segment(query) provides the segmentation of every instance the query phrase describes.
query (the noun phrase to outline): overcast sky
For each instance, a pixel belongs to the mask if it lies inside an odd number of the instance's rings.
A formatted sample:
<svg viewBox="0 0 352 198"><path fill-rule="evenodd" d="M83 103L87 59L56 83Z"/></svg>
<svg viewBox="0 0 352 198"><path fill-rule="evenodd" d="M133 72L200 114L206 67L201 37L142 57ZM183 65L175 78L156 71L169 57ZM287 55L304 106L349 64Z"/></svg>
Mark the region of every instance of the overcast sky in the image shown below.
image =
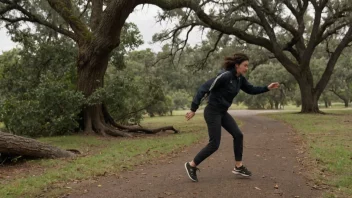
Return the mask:
<svg viewBox="0 0 352 198"><path fill-rule="evenodd" d="M157 13L161 11L161 9L155 6L149 5L145 5L142 10L142 6L138 6L133 13L131 13L127 21L135 23L138 27L143 37L145 44L138 48L141 49L151 48L155 51L160 51L162 44L159 43L151 45L150 43L154 34L161 31L169 25L165 24L156 23L155 17ZM6 29L2 26L0 29L0 55L4 51L10 50L15 47L15 45L7 34ZM192 46L193 45L200 42L201 40L200 32L194 31L190 35L189 42Z"/></svg>

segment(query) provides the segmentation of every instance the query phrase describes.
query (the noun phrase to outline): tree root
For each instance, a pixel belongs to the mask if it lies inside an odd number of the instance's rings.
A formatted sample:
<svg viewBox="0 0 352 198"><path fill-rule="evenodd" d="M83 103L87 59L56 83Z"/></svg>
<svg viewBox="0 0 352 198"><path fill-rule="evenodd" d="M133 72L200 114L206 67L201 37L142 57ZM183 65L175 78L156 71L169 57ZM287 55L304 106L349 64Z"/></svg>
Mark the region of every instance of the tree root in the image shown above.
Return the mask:
<svg viewBox="0 0 352 198"><path fill-rule="evenodd" d="M126 137L133 137L132 135L123 131L118 130L116 129L112 129L114 128L110 127L111 129L106 130L106 132L107 134L115 137L119 136Z"/></svg>
<svg viewBox="0 0 352 198"><path fill-rule="evenodd" d="M130 127L131 126L124 126L116 123L115 122L113 126L114 126L120 129L125 130L129 132L143 132L149 134L155 134L162 131L165 132L163 131L171 130L175 132L173 133L177 133L180 131L176 130L173 126L167 126L154 129L148 129L141 127L134 126Z"/></svg>
<svg viewBox="0 0 352 198"><path fill-rule="evenodd" d="M147 129L142 127L132 126L124 126L117 123L114 120L109 113L106 106L103 103L102 108L105 122L111 125L112 126L117 128L117 130L114 130L118 132L117 134L121 134L125 135L129 132L139 133L154 134L158 133L158 132L170 130L174 131L174 133L178 133L180 131L176 130L173 126L167 126L154 129Z"/></svg>

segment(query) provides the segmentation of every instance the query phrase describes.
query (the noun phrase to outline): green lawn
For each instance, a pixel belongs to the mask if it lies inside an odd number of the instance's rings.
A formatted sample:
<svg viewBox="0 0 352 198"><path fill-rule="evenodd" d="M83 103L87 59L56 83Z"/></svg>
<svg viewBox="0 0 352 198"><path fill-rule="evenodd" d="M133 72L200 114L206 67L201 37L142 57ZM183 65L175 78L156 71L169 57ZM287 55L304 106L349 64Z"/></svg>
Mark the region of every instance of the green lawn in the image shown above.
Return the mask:
<svg viewBox="0 0 352 198"><path fill-rule="evenodd" d="M327 115L298 114L286 113L271 115L265 115L283 121L293 127L303 139L307 145L307 148L312 159L316 161L317 167L317 172L312 176L318 184L327 184L333 187L333 192L326 193L325 197L352 197L352 111L348 110L346 111L328 111Z"/></svg>
<svg viewBox="0 0 352 198"><path fill-rule="evenodd" d="M54 197L58 195L71 190L69 186L71 181L82 180L106 174L115 174L123 170L132 170L135 165L142 164L156 158L168 158L175 152L181 151L185 147L204 139L207 135L205 122L202 114L197 114L193 119L187 122L183 116L174 116L147 118L142 122L142 126L155 128L161 126L172 125L181 132L178 135L171 132L162 132L157 135L149 135L133 138L106 138L95 136L69 136L45 138L38 139L41 141L64 148L74 148L83 152L83 155L73 159L36 160L27 162L21 165L25 170L19 170L8 167L3 167L4 177L11 176L6 179L0 179L0 194L2 198L13 197L35 197L44 193L43 189L47 189L44 195L46 197ZM9 168L9 172L4 170L4 169Z"/></svg>

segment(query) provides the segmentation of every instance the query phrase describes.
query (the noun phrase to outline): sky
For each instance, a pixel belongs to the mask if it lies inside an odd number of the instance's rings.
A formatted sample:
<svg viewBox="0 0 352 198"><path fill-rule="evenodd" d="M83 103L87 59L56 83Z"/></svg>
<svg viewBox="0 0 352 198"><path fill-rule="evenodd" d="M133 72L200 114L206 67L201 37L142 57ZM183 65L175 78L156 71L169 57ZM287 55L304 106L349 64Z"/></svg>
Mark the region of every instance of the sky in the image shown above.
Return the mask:
<svg viewBox="0 0 352 198"><path fill-rule="evenodd" d="M133 13L131 13L127 21L135 23L138 27L143 37L144 44L137 49L142 49L151 48L154 52L160 51L163 44L159 43L153 44L149 43L152 41L152 37L155 33L160 32L164 29L171 26L165 23L161 24L156 22L155 16L157 16L158 12L162 11L161 9L155 6L151 5L144 5L144 7L140 6L136 7ZM15 43L12 42L9 35L8 36L6 30L2 25L0 28L0 54L15 47ZM198 31L193 31L190 35L189 40L189 44L194 45L201 41L200 32Z"/></svg>

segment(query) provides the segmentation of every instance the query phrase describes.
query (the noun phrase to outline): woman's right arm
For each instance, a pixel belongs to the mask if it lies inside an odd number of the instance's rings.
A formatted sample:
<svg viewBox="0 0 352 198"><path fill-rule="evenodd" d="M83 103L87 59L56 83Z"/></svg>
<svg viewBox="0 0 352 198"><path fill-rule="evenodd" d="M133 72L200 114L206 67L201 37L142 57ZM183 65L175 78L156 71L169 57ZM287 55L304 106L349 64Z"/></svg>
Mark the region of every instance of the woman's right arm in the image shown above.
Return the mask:
<svg viewBox="0 0 352 198"><path fill-rule="evenodd" d="M199 107L200 104L202 99L205 95L205 94L210 92L209 90L211 86L215 79L216 78L212 78L199 87L197 92L193 99L191 106L191 110L192 112L196 112Z"/></svg>

